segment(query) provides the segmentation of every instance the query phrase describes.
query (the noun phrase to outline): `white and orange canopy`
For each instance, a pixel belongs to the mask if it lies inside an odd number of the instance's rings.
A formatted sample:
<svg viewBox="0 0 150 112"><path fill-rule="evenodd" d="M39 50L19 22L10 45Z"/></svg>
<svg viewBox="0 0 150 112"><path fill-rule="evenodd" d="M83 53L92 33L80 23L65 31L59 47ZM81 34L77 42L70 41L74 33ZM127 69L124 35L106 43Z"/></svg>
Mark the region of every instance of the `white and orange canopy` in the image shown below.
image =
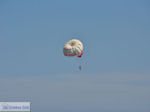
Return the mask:
<svg viewBox="0 0 150 112"><path fill-rule="evenodd" d="M83 46L82 42L76 39L73 39L71 40L64 45L63 52L65 56L76 56L80 58L82 57L83 53Z"/></svg>

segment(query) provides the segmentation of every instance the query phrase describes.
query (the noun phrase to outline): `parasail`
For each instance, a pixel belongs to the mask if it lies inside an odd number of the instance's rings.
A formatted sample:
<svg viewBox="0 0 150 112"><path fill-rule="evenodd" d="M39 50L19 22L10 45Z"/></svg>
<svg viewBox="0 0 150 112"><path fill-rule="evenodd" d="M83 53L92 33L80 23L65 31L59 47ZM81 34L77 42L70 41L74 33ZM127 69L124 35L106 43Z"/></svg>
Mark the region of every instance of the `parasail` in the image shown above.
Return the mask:
<svg viewBox="0 0 150 112"><path fill-rule="evenodd" d="M64 46L63 50L64 56L78 56L76 57L81 58L83 54L83 46L82 42L76 39L71 39L73 40L68 41Z"/></svg>

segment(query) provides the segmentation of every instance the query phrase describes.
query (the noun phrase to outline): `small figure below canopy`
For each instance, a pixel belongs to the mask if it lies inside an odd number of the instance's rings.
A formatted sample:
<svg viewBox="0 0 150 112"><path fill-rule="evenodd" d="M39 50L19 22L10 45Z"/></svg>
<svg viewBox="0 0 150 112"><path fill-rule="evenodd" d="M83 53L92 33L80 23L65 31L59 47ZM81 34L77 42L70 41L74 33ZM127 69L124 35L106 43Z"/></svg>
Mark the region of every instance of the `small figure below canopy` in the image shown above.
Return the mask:
<svg viewBox="0 0 150 112"><path fill-rule="evenodd" d="M82 66L80 64L79 68L80 72L82 70Z"/></svg>

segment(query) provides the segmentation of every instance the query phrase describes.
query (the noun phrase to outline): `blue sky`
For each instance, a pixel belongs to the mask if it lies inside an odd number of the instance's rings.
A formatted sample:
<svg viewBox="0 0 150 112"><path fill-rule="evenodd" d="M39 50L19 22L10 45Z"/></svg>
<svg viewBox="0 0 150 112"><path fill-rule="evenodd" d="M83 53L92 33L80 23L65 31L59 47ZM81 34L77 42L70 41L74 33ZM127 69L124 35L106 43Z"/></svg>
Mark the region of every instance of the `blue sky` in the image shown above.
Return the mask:
<svg viewBox="0 0 150 112"><path fill-rule="evenodd" d="M149 104L150 106L150 75L150 51L149 53L150 45L150 2L147 0L110 0L106 1L102 0L65 0L61 1L61 0L22 1L16 0L12 1L2 0L0 3L0 81L0 88L4 91L0 93L0 100L7 101L24 101L28 100L32 102L33 106L33 110L39 112L45 109L45 111L62 112L82 112L86 111L103 112L127 112L146 112L150 111ZM64 57L62 50L64 43L73 38L80 39L83 43L85 48L85 52L82 59ZM82 72L77 69L80 63L83 68Z"/></svg>

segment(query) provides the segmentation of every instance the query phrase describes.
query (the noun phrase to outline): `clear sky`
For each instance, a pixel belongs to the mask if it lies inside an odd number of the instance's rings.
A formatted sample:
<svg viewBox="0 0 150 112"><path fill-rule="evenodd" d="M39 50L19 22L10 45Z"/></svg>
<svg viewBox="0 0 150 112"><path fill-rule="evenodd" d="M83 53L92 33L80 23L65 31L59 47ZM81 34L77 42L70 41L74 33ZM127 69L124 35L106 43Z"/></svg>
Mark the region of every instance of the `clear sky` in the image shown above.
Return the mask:
<svg viewBox="0 0 150 112"><path fill-rule="evenodd" d="M150 0L67 0L15 0L11 1L1 0L0 2L0 87L2 91L0 93L0 100L5 101L31 101L33 111L39 112L43 111L62 112L125 112L150 112L150 75L150 10ZM74 38L80 39L84 45L85 51L82 59L64 57L62 50L65 43ZM78 71L78 63L82 64L83 69L82 71Z"/></svg>

